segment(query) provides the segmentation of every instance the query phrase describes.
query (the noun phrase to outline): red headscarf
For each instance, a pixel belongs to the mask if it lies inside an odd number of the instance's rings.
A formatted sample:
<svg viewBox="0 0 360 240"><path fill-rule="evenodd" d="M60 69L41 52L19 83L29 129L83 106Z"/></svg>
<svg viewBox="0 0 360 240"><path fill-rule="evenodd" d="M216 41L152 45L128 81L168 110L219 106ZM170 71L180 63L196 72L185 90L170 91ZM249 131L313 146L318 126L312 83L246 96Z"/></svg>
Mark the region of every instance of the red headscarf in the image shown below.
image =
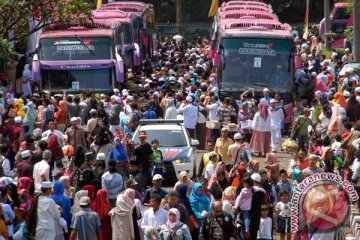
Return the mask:
<svg viewBox="0 0 360 240"><path fill-rule="evenodd" d="M96 197L96 198L93 204L92 205L92 210L96 212L97 212L101 222L105 217L107 217L109 212L111 209L110 202L109 204L108 197L108 192L106 191L107 190L101 189L97 192Z"/></svg>
<svg viewBox="0 0 360 240"><path fill-rule="evenodd" d="M81 190L86 190L88 191L88 195L90 199L91 203L91 206L94 202L94 199L95 195L94 197L95 187L92 185L86 185L82 187Z"/></svg>
<svg viewBox="0 0 360 240"><path fill-rule="evenodd" d="M56 135L52 134L50 134L48 138L49 138L48 143L47 149L51 151L53 156L58 156L58 147L59 149L58 139Z"/></svg>
<svg viewBox="0 0 360 240"><path fill-rule="evenodd" d="M24 176L25 177L20 177L18 183L17 188L18 192L20 189L24 189L29 190L30 187L32 183L32 179L28 177Z"/></svg>
<svg viewBox="0 0 360 240"><path fill-rule="evenodd" d="M233 187L238 188L236 187L240 184L241 180L247 171L245 166L240 166L238 167L239 175L235 177L231 185Z"/></svg>
<svg viewBox="0 0 360 240"><path fill-rule="evenodd" d="M258 111L261 117L265 120L267 119L268 115L268 110L266 104L262 102L261 101L258 105Z"/></svg>

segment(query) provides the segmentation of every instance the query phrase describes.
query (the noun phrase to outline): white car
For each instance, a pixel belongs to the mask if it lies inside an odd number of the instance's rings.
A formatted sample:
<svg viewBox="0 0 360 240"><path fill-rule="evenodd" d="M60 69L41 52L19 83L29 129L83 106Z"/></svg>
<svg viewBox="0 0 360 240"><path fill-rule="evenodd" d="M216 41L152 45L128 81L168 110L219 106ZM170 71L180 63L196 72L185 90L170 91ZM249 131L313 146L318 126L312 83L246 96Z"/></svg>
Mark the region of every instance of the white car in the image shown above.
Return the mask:
<svg viewBox="0 0 360 240"><path fill-rule="evenodd" d="M197 145L199 145L199 141L195 139L191 139L187 131L180 120L141 120L139 125L134 134L132 139L136 144L140 142L138 137L139 131L145 131L147 135L147 142L150 144L152 140L157 139L159 142L159 149L162 153L164 166L163 170L165 179L170 180L175 180L181 171L185 171L188 172L188 177L191 178L196 176L195 151Z"/></svg>

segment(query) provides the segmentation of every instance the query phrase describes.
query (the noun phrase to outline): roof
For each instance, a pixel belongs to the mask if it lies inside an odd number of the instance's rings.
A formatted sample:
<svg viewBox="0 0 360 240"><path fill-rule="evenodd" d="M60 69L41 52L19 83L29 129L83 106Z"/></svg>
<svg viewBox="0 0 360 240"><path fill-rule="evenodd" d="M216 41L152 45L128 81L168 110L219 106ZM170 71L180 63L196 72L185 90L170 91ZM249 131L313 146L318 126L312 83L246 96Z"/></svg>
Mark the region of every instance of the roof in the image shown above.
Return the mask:
<svg viewBox="0 0 360 240"><path fill-rule="evenodd" d="M246 29L250 30L253 29L270 30L277 30L292 31L291 26L287 24L280 23L280 22L275 20L259 19L252 19L254 20L250 21L247 19L235 19L233 20L225 23L221 23L221 28L224 29L232 29L237 28Z"/></svg>
<svg viewBox="0 0 360 240"><path fill-rule="evenodd" d="M132 2L127 1L123 2L114 2L102 5L103 6L99 9L104 9L108 7L117 7L123 11L126 12L143 12L148 9L153 9L153 5L152 4L148 4L141 2Z"/></svg>
<svg viewBox="0 0 360 240"><path fill-rule="evenodd" d="M232 0L234 1L225 2L221 5L223 6L238 5L248 5L259 6L263 6L267 7L270 6L265 3L256 1L236 1Z"/></svg>
<svg viewBox="0 0 360 240"><path fill-rule="evenodd" d="M108 29L99 29L95 28L97 29L93 29L75 30L69 30L47 31L42 33L40 37L40 39L45 38L51 38L70 37L77 37L75 36L82 37L111 37L113 36L113 32L110 28Z"/></svg>
<svg viewBox="0 0 360 240"><path fill-rule="evenodd" d="M261 6L242 5L241 5L230 5L226 6L219 8L218 12L231 11L238 11L242 10L253 11L259 11L272 12L272 9L267 7Z"/></svg>
<svg viewBox="0 0 360 240"><path fill-rule="evenodd" d="M335 3L334 6L335 8L339 8L350 7L354 5L350 2L342 2L340 3Z"/></svg>
<svg viewBox="0 0 360 240"><path fill-rule="evenodd" d="M278 18L276 15L269 12L263 11L257 11L239 10L235 10L237 11L229 10L231 11L227 11L219 12L218 15L221 19L237 19L244 18L248 19L252 18L261 19L278 20Z"/></svg>
<svg viewBox="0 0 360 240"><path fill-rule="evenodd" d="M143 131L150 130L166 130L164 131L171 130L182 130L182 125L177 124L173 123L160 123L162 124L157 124L141 125L141 130L145 130Z"/></svg>

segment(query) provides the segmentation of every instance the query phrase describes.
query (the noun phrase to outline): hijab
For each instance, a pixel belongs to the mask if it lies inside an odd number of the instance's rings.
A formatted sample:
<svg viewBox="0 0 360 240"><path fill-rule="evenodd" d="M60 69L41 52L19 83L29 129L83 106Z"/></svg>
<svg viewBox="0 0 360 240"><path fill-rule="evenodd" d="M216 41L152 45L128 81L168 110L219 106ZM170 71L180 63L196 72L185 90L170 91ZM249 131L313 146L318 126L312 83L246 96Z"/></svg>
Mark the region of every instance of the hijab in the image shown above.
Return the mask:
<svg viewBox="0 0 360 240"><path fill-rule="evenodd" d="M217 177L218 173L221 169L221 168L224 163L225 162L218 162L214 171L214 172L211 177L209 181L208 188L209 189L210 189L213 183L217 181ZM229 175L227 171L225 170L224 169L224 174L227 181L229 182Z"/></svg>
<svg viewBox="0 0 360 240"><path fill-rule="evenodd" d="M267 119L268 115L268 110L266 104L262 102L261 101L258 105L258 111L261 117L265 120Z"/></svg>
<svg viewBox="0 0 360 240"><path fill-rule="evenodd" d="M54 134L50 134L48 138L49 139L48 142L47 149L51 151L53 157L54 156L58 156L59 154L59 150L58 152L59 147L58 140L57 136Z"/></svg>
<svg viewBox="0 0 360 240"><path fill-rule="evenodd" d="M340 105L341 107L346 108L346 100L342 93L338 92L334 94L334 101L335 103Z"/></svg>
<svg viewBox="0 0 360 240"><path fill-rule="evenodd" d="M228 186L230 187L227 187L224 191L222 195L222 202L227 201L231 203L233 205L234 205L236 197L236 188L232 186Z"/></svg>
<svg viewBox="0 0 360 240"><path fill-rule="evenodd" d="M129 198L131 206L133 206L136 193L135 190L131 189L132 188L127 188L124 192L123 194L127 197Z"/></svg>
<svg viewBox="0 0 360 240"><path fill-rule="evenodd" d="M94 202L94 197L95 187L92 185L86 185L82 187L81 190L87 190L88 192L88 197L90 198L91 204L91 206Z"/></svg>
<svg viewBox="0 0 360 240"><path fill-rule="evenodd" d="M18 183L17 190L24 189L25 189L29 190L32 183L32 179L28 177L24 176L25 177L20 177Z"/></svg>
<svg viewBox="0 0 360 240"><path fill-rule="evenodd" d="M206 204L210 204L210 199L205 195L204 190L202 184L197 182L198 183L195 183L192 189L192 191L190 197L190 203L193 204L198 203L196 202L201 202ZM196 194L196 192L198 188L201 188L201 194L199 195Z"/></svg>
<svg viewBox="0 0 360 240"><path fill-rule="evenodd" d="M246 167L244 166L239 166L238 168L239 174L240 175L236 176L232 182L231 186L236 188L240 183L243 177L247 171Z"/></svg>
<svg viewBox="0 0 360 240"><path fill-rule="evenodd" d="M173 208L171 208L168 212L168 216L167 225L172 229L174 228L179 224L180 220L180 214L178 210L179 209ZM169 217L170 213L174 214L176 215L176 219L175 222L171 222L169 221Z"/></svg>
<svg viewBox="0 0 360 240"><path fill-rule="evenodd" d="M74 203L71 209L71 211L72 215L73 215L80 211L81 209L80 205L80 201L81 197L88 196L88 191L86 190L81 190L79 191L75 194Z"/></svg>
<svg viewBox="0 0 360 240"><path fill-rule="evenodd" d="M187 197L188 185L184 183L180 183L175 189L178 195L178 199L179 203L183 204L189 212L191 212L191 208L189 198Z"/></svg>
<svg viewBox="0 0 360 240"><path fill-rule="evenodd" d="M92 206L92 210L96 212L97 212L98 215L101 222L103 220L109 215L107 214L111 211L111 207L110 204L108 200L108 193L105 189L101 189L97 192L96 197L96 198L93 205Z"/></svg>
<svg viewBox="0 0 360 240"><path fill-rule="evenodd" d="M64 195L64 191L65 191L64 187L64 183L61 181L57 181L54 183L53 190L53 194L51 197L55 202L58 205L63 209L62 217L65 219L68 225L69 227L71 223L71 210L70 199Z"/></svg>
<svg viewBox="0 0 360 240"><path fill-rule="evenodd" d="M295 168L292 173L292 180L294 180L298 183L302 182L301 181L299 177L302 172L300 169L296 168Z"/></svg>
<svg viewBox="0 0 360 240"><path fill-rule="evenodd" d="M122 217L128 216L132 216L132 212L133 212L132 208L131 201L128 197L123 194L121 194L117 197L116 206L111 212L112 215L118 215Z"/></svg>

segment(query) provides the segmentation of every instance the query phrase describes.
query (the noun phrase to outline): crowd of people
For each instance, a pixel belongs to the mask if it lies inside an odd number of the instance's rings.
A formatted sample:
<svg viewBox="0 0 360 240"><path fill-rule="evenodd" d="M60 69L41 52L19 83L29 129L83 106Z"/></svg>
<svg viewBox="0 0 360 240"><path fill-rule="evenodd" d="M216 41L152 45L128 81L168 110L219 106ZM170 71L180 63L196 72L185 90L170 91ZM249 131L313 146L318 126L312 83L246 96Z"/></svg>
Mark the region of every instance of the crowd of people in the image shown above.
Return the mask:
<svg viewBox="0 0 360 240"><path fill-rule="evenodd" d="M33 94L31 79L31 60L23 55L16 66L14 61L9 62L8 81L2 82L0 108L1 139L0 152L1 173L0 184L0 239L72 239L112 239L116 240L141 239L203 239L224 240L247 239L273 239L274 233L279 233L282 239L290 239L290 203L292 191L305 177L322 172L335 172L349 180L360 190L359 134L360 128L360 78L352 67L340 71L353 57L347 48L342 57L334 51L328 56L322 55L321 43L315 35L307 39L296 40L297 51L294 78L297 98L290 102L283 100L280 94L263 88L263 95L257 101L252 90L241 93L238 98L228 97L220 100L217 76L208 55L209 43L205 38L191 41L165 39L151 58L145 61L141 70L128 70L127 87L98 95L91 91L84 92L82 98L66 93L53 95L48 91ZM199 140L199 148L205 150L193 179L187 178L187 172L180 172L178 181L170 192L163 188L162 152L158 149L161 144L157 139L148 139L145 131L140 131L138 145L131 139L141 119L176 119L181 119L190 136ZM285 160L289 167L281 170L277 154L285 150L291 153L291 158ZM294 239L306 239L314 234L310 231L292 235Z"/></svg>

